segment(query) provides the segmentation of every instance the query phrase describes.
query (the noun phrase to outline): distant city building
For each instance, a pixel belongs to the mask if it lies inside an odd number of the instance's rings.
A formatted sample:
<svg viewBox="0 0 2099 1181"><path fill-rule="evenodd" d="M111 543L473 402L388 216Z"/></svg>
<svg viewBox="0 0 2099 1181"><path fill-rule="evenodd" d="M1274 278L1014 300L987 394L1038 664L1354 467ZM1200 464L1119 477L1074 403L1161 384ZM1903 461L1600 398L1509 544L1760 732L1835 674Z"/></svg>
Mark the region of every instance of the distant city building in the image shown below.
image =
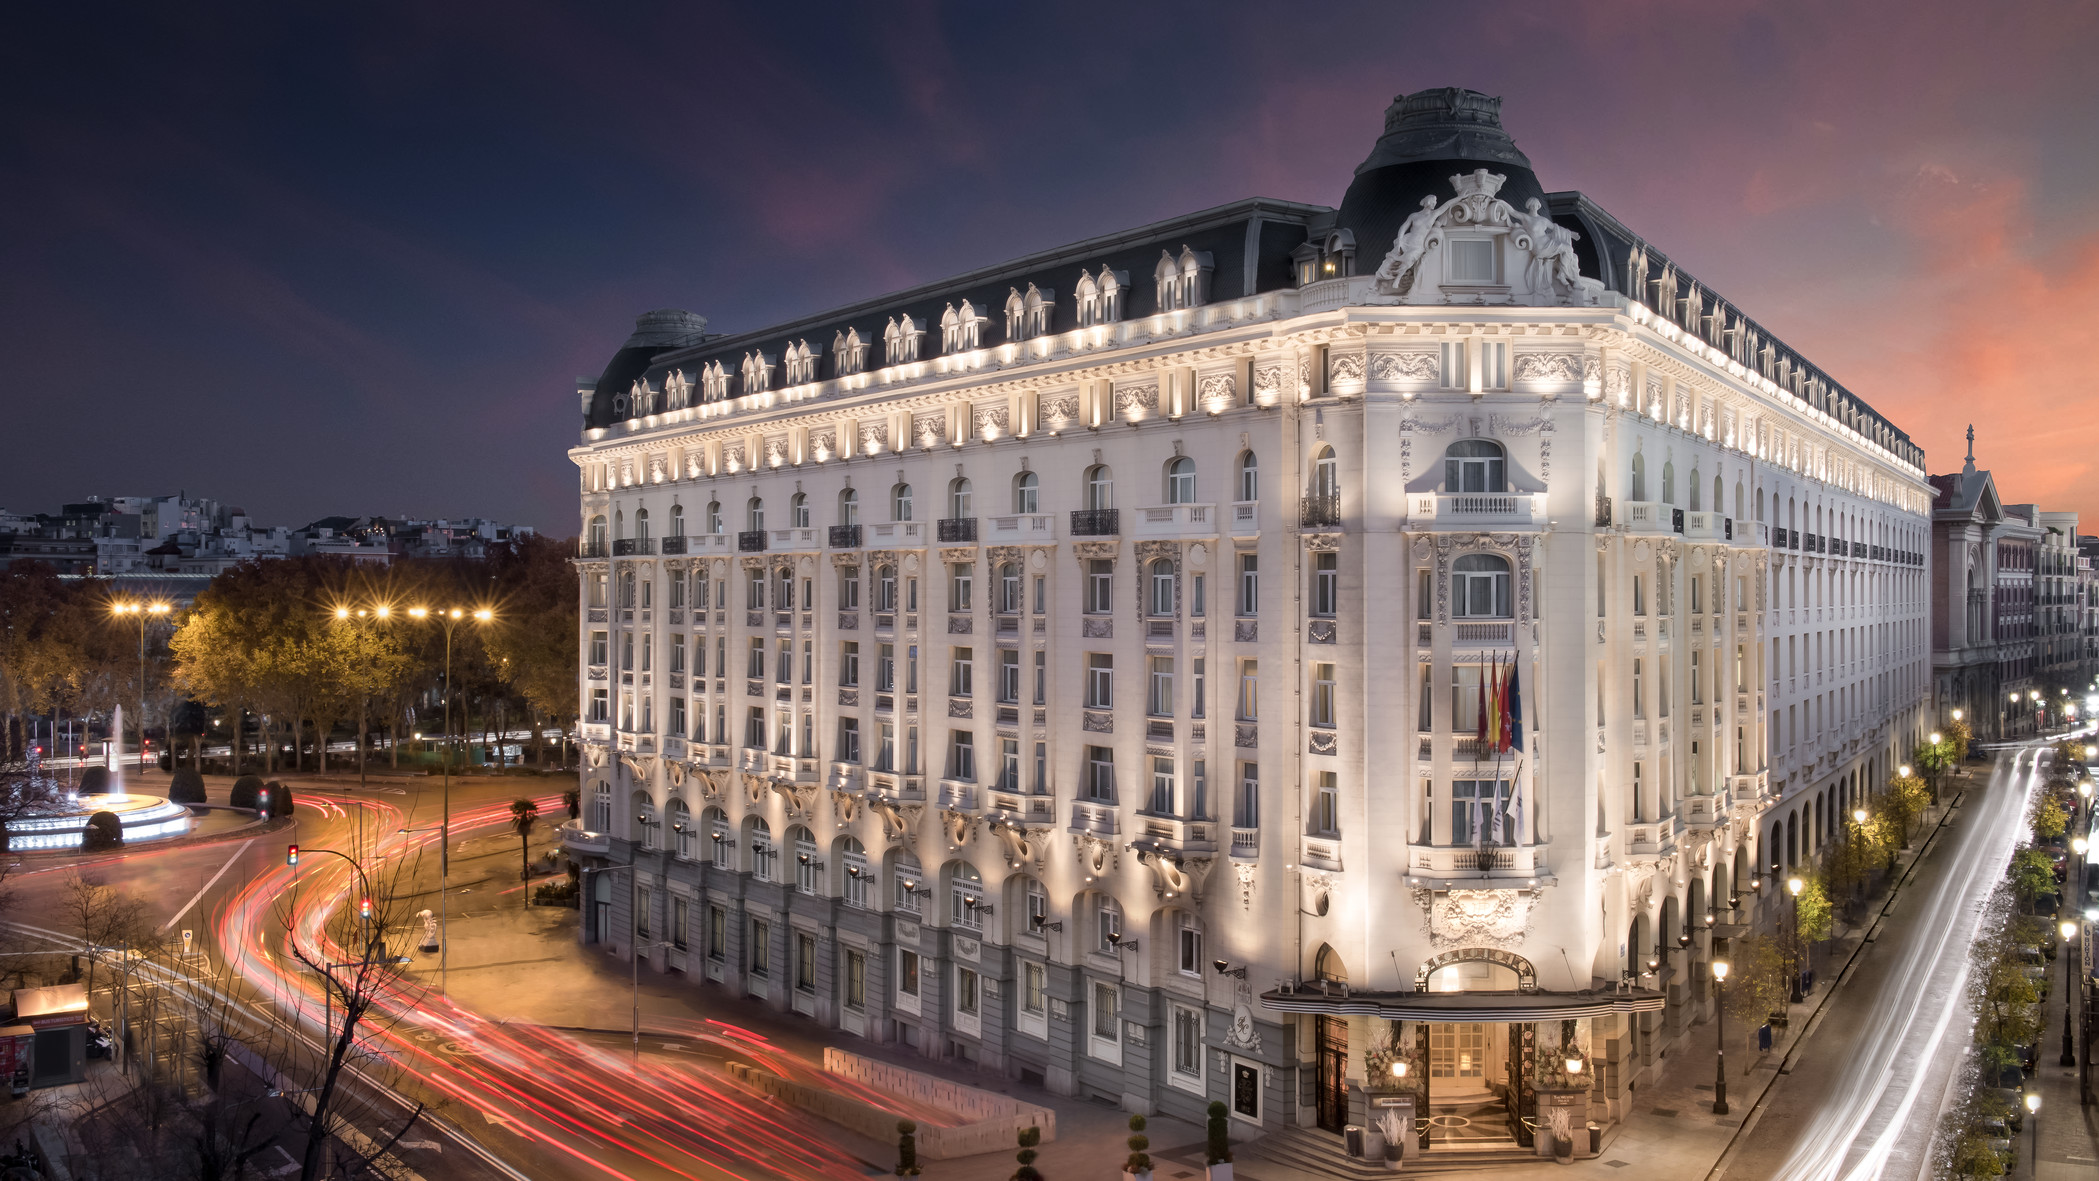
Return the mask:
<svg viewBox="0 0 2099 1181"><path fill-rule="evenodd" d="M478 518L326 517L299 528L257 525L243 508L179 494L147 497L96 497L63 505L57 514L20 514L0 509L0 569L19 559L46 562L68 576L173 576L206 578L246 561L312 554L337 556L380 566L398 559L482 558L490 545L533 534L532 528Z"/></svg>
<svg viewBox="0 0 2099 1181"><path fill-rule="evenodd" d="M584 937L828 1028L1193 1122L1223 1099L1242 1133L1282 1127L1369 1125L1398 1088L1381 1060L1403 1054L1428 1109L1516 1149L1545 1121L1539 1083L1576 1055L1575 1124L1621 1120L1714 1000L1709 965L1728 939L1778 919L1784 872L1812 863L1929 729L1924 455L1901 430L1579 192L1547 193L1500 123L1498 98L1443 89L1401 97L1338 208L1251 198L783 324L725 337L688 312L652 312L580 396L579 696L585 813L562 836L585 863L634 869L585 877Z"/></svg>

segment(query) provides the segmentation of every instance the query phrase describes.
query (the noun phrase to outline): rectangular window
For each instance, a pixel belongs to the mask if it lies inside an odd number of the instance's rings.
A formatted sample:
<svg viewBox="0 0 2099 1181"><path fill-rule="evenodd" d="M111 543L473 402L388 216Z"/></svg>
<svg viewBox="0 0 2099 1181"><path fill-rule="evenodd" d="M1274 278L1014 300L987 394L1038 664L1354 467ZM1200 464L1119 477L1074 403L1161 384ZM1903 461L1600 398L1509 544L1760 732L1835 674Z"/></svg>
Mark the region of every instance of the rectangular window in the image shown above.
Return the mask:
<svg viewBox="0 0 2099 1181"><path fill-rule="evenodd" d="M1046 750L1046 742L1035 742L1034 747L1033 774L1031 789L1034 794L1048 794Z"/></svg>
<svg viewBox="0 0 2099 1181"><path fill-rule="evenodd" d="M681 736L686 733L687 727L686 700L683 696L673 696L669 702L669 714L670 732Z"/></svg>
<svg viewBox="0 0 2099 1181"><path fill-rule="evenodd" d="M968 647L958 647L952 650L950 695L957 697L973 697L973 649Z"/></svg>
<svg viewBox="0 0 2099 1181"><path fill-rule="evenodd" d="M769 976L770 966L770 923L763 920L753 919L750 923L750 940L748 950L750 975L762 978Z"/></svg>
<svg viewBox="0 0 2099 1181"><path fill-rule="evenodd" d="M1046 970L1043 964L1025 961L1022 965L1022 1010L1032 1015L1042 1015L1046 1013Z"/></svg>
<svg viewBox="0 0 2099 1181"><path fill-rule="evenodd" d="M1243 761L1240 765L1238 792L1235 803L1233 824L1236 828L1258 829L1260 820L1260 801L1257 763Z"/></svg>
<svg viewBox="0 0 2099 1181"><path fill-rule="evenodd" d="M875 689L881 693L893 693L895 688L895 647L893 643L882 643L879 645Z"/></svg>
<svg viewBox="0 0 2099 1181"><path fill-rule="evenodd" d="M1037 574L1033 577L1034 597L1034 614L1039 615L1046 614L1046 576Z"/></svg>
<svg viewBox="0 0 2099 1181"><path fill-rule="evenodd" d="M860 581L859 576L859 567L855 566L840 567L839 576L839 609L853 612L859 608Z"/></svg>
<svg viewBox="0 0 2099 1181"><path fill-rule="evenodd" d="M1258 683L1257 660L1253 658L1244 658L1239 661L1239 679L1237 701L1237 719L1243 721L1257 721Z"/></svg>
<svg viewBox="0 0 2099 1181"><path fill-rule="evenodd" d="M857 1011L864 1010L866 1003L866 957L862 951L847 949L845 953L844 992L844 1004L849 1009Z"/></svg>
<svg viewBox="0 0 2099 1181"><path fill-rule="evenodd" d="M751 706L748 712L744 747L763 751L766 747L766 721L763 707Z"/></svg>
<svg viewBox="0 0 2099 1181"><path fill-rule="evenodd" d="M747 610L761 610L765 608L766 582L764 571L754 570L749 573L747 580Z"/></svg>
<svg viewBox="0 0 2099 1181"><path fill-rule="evenodd" d="M746 677L757 681L765 676L765 660L764 643L761 638L753 637L749 641Z"/></svg>
<svg viewBox="0 0 2099 1181"><path fill-rule="evenodd" d="M1238 557L1238 591L1237 614L1244 617L1252 617L1258 614L1259 586L1258 557L1256 553L1240 553Z"/></svg>
<svg viewBox="0 0 2099 1181"><path fill-rule="evenodd" d="M857 641L844 641L842 647L839 684L843 687L857 687L859 683L859 645Z"/></svg>
<svg viewBox="0 0 2099 1181"><path fill-rule="evenodd" d="M1464 341L1445 341L1440 346L1440 384L1442 389L1461 390L1469 388L1469 378L1466 346ZM1480 242L1473 247L1484 246L1491 252L1492 242ZM1486 265L1490 276L1492 264L1490 252Z"/></svg>
<svg viewBox="0 0 2099 1181"><path fill-rule="evenodd" d="M594 666L602 666L608 663L608 632L601 630L596 630L591 632L589 663Z"/></svg>
<svg viewBox="0 0 2099 1181"><path fill-rule="evenodd" d="M838 761L858 764L861 760L859 722L857 718L845 717L839 719L838 743L836 756Z"/></svg>
<svg viewBox="0 0 2099 1181"><path fill-rule="evenodd" d="M1179 1006L1173 1008L1174 1024L1173 1068L1178 1075L1198 1079L1202 1072L1202 1014L1200 1010Z"/></svg>
<svg viewBox="0 0 2099 1181"><path fill-rule="evenodd" d="M958 966L956 970L956 986L955 1007L958 1015L975 1017L979 1012L979 979L977 971Z"/></svg>
<svg viewBox="0 0 2099 1181"><path fill-rule="evenodd" d="M964 781L975 781L974 735L967 731L954 731L951 736L951 746L949 764L949 778Z"/></svg>
<svg viewBox="0 0 2099 1181"><path fill-rule="evenodd" d="M955 564L950 567L950 580L949 611L958 613L971 611L973 600L973 566L965 564Z"/></svg>
<svg viewBox="0 0 2099 1181"><path fill-rule="evenodd" d="M898 949L898 992L902 995L916 997L920 994L919 972L920 960L918 953L907 949Z"/></svg>
<svg viewBox="0 0 2099 1181"><path fill-rule="evenodd" d="M591 696L589 720L595 722L605 722L609 720L609 690L605 688L593 688Z"/></svg>
<svg viewBox="0 0 2099 1181"><path fill-rule="evenodd" d="M814 640L804 640L802 644L802 660L801 683L806 686L813 684L814 648Z"/></svg>
<svg viewBox="0 0 2099 1181"><path fill-rule="evenodd" d="M1482 341L1480 349L1481 388L1498 390L1508 388L1508 345L1503 342Z"/></svg>
<svg viewBox="0 0 2099 1181"><path fill-rule="evenodd" d="M1105 747L1087 746L1086 753L1088 798L1095 801L1114 803L1115 799L1113 749Z"/></svg>
<svg viewBox="0 0 2099 1181"><path fill-rule="evenodd" d="M1179 972L1185 975L1200 976L1204 966L1202 958L1202 933L1194 918L1184 913L1179 917L1177 935L1177 955Z"/></svg>
<svg viewBox="0 0 2099 1181"><path fill-rule="evenodd" d="M1113 607L1113 592L1112 581L1113 561L1108 559L1092 559L1088 564L1085 611L1090 614L1110 614Z"/></svg>
<svg viewBox="0 0 2099 1181"><path fill-rule="evenodd" d="M1335 726L1335 665L1328 663L1313 664L1312 696L1309 708L1309 724L1316 727L1331 728Z"/></svg>
<svg viewBox="0 0 2099 1181"><path fill-rule="evenodd" d="M1019 700L1020 684L1020 653L1016 650L1002 650L999 654L999 673L997 687L997 700L1004 704L1017 704Z"/></svg>
<svg viewBox="0 0 2099 1181"><path fill-rule="evenodd" d="M1033 656L1033 704L1037 706L1046 705L1046 650L1037 649Z"/></svg>
<svg viewBox="0 0 2099 1181"><path fill-rule="evenodd" d="M1155 717L1171 717L1174 712L1173 690L1174 670L1174 658L1170 656L1154 656L1149 658L1150 670L1147 699L1147 713Z"/></svg>
<svg viewBox="0 0 2099 1181"><path fill-rule="evenodd" d="M1425 569L1418 572L1416 594L1417 619L1425 621L1432 619L1433 587L1433 577L1431 571Z"/></svg>
<svg viewBox="0 0 2099 1181"><path fill-rule="evenodd" d="M653 909L653 890L643 885L635 890L635 904L634 935L638 941L651 938L650 916Z"/></svg>
<svg viewBox="0 0 2099 1181"><path fill-rule="evenodd" d="M1433 730L1432 664L1428 662L1420 662L1419 667L1417 702L1417 731L1426 734Z"/></svg>
<svg viewBox="0 0 2099 1181"><path fill-rule="evenodd" d="M688 929L689 925L689 901L683 897L673 896L671 902L670 937L674 949L682 951L689 949Z"/></svg>
<svg viewBox="0 0 2099 1181"><path fill-rule="evenodd" d="M878 733L878 744L874 769L885 772L893 772L897 769L896 756L896 726L890 722L880 722Z"/></svg>
<svg viewBox="0 0 2099 1181"><path fill-rule="evenodd" d="M1315 554L1310 613L1316 616L1331 617L1338 612L1338 554L1329 552Z"/></svg>
<svg viewBox="0 0 2099 1181"><path fill-rule="evenodd" d="M775 667L777 683L784 685L792 683L793 678L794 652L794 643L792 639L783 638L776 641L776 656Z"/></svg>
<svg viewBox="0 0 2099 1181"><path fill-rule="evenodd" d="M1206 718L1206 657L1194 657L1192 664L1191 717L1198 719Z"/></svg>
<svg viewBox="0 0 2099 1181"><path fill-rule="evenodd" d="M1096 981L1093 987L1093 1013L1092 1032L1095 1037L1111 1042L1119 1040L1119 990L1113 985Z"/></svg>
<svg viewBox="0 0 2099 1181"><path fill-rule="evenodd" d="M708 928L707 951L708 958L715 961L725 961L727 950L726 923L726 910L720 907L708 907Z"/></svg>
<svg viewBox="0 0 2099 1181"><path fill-rule="evenodd" d="M816 967L817 953L815 936L797 931L795 938L795 987L798 991L814 993L816 985Z"/></svg>
<svg viewBox="0 0 2099 1181"><path fill-rule="evenodd" d="M1085 704L1090 708L1113 709L1113 654L1092 653L1087 655L1087 680Z"/></svg>
<svg viewBox="0 0 2099 1181"><path fill-rule="evenodd" d="M1451 844L1462 845L1480 842L1505 845L1514 845L1514 818L1508 814L1511 785L1509 781L1455 780L1452 785L1451 806Z"/></svg>
<svg viewBox="0 0 2099 1181"><path fill-rule="evenodd" d="M1338 835L1338 776L1336 772L1322 771L1317 774L1309 822L1311 835L1329 836Z"/></svg>
<svg viewBox="0 0 2099 1181"><path fill-rule="evenodd" d="M1018 738L1000 738L1000 767L997 785L999 790L1007 792L1021 792L1020 775L1020 747Z"/></svg>
<svg viewBox="0 0 2099 1181"><path fill-rule="evenodd" d="M1191 618L1204 618L1206 614L1206 575L1201 573L1192 574L1190 582L1191 595L1190 614Z"/></svg>
<svg viewBox="0 0 2099 1181"><path fill-rule="evenodd" d="M1174 758L1155 755L1152 759L1152 789L1149 803L1150 811L1160 815L1176 815L1176 780Z"/></svg>
<svg viewBox="0 0 2099 1181"><path fill-rule="evenodd" d="M685 671L686 661L686 636L682 634L675 634L670 637L671 641L670 661L669 670L672 674L681 674Z"/></svg>

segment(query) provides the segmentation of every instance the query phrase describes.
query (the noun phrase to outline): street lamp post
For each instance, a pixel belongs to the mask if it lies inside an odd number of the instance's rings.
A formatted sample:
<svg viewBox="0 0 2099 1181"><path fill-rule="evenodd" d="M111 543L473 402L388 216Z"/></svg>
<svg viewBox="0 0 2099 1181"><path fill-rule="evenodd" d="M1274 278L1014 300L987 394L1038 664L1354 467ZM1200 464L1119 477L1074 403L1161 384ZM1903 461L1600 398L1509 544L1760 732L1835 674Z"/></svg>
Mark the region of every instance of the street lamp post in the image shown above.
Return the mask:
<svg viewBox="0 0 2099 1181"><path fill-rule="evenodd" d="M2037 1091L2029 1091L2024 1097L2024 1105L2028 1113L2027 1121L2030 1133L2030 1150L2029 1159L2037 1168L2037 1113L2041 1105L2041 1097Z"/></svg>
<svg viewBox="0 0 2099 1181"><path fill-rule="evenodd" d="M2077 1064L2072 1031L2073 1020L2072 999L2077 965L2071 958L2072 945L2078 929L2077 922L2065 919L2058 925L2063 947L2059 957L2065 962L2064 1024L2059 1066L2070 1067Z"/></svg>
<svg viewBox="0 0 2099 1181"><path fill-rule="evenodd" d="M634 938L630 958L632 999L631 1003L632 1061L638 1063L640 1019L639 1014L638 991L639 963L642 951L672 946L671 941L658 941L643 945L638 938ZM581 872L586 875L594 873L614 873L632 871L637 867L632 863L626 865L586 868ZM638 892L633 892L634 896L630 898L630 930L637 930L639 917L635 910L638 900Z"/></svg>
<svg viewBox="0 0 2099 1181"><path fill-rule="evenodd" d="M166 602L149 603L130 601L112 604L112 613L121 617L136 617L139 625L139 652L140 670L138 731L140 736L138 769L142 772L146 769L146 746L147 626L149 618L163 616L172 609ZM121 743L121 733L116 738Z"/></svg>
<svg viewBox="0 0 2099 1181"><path fill-rule="evenodd" d="M440 935L439 939L440 965L440 996L447 996L447 976L449 939L448 918L448 892L441 876L439 893L440 897ZM400 835L410 835L415 833L432 831L428 825L421 828L399 828Z"/></svg>
<svg viewBox="0 0 2099 1181"><path fill-rule="evenodd" d="M1798 914L1798 898L1805 885L1804 879L1796 875L1788 879L1786 886L1791 899L1791 910L1793 938L1788 949L1791 969L1791 982L1789 992L1789 1003L1800 1004L1804 999L1801 987L1798 948L1801 938Z"/></svg>
<svg viewBox="0 0 2099 1181"><path fill-rule="evenodd" d="M452 744L452 732L450 722L450 703L454 692L450 676L454 632L459 623L470 617L476 622L485 624L493 619L493 613L484 607L469 613L458 607L436 610L418 606L410 609L409 614L419 620L435 617L444 628L445 640L445 661L443 711L445 735L441 750L442 794L440 867L442 880L449 881L449 756Z"/></svg>
<svg viewBox="0 0 2099 1181"><path fill-rule="evenodd" d="M1716 983L1716 1065L1715 1098L1712 1110L1715 1115L1729 1115L1724 1060L1724 983L1730 967L1728 961L1716 958L1711 965L1711 970Z"/></svg>

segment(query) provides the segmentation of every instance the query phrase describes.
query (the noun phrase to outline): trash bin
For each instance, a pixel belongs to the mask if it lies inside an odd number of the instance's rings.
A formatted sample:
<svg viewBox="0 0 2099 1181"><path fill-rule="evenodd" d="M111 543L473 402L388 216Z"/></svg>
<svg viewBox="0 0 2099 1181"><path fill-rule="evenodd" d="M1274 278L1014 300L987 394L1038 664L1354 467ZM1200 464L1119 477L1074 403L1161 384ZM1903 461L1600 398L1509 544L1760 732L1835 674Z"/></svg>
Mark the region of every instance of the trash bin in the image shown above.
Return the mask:
<svg viewBox="0 0 2099 1181"><path fill-rule="evenodd" d="M1361 1159L1364 1155L1364 1128L1357 1125L1347 1125L1344 1130L1346 1152L1350 1157Z"/></svg>
<svg viewBox="0 0 2099 1181"><path fill-rule="evenodd" d="M1758 1047L1761 1052L1769 1052L1773 1046L1773 1034L1771 1026L1768 1022L1760 1025L1758 1033Z"/></svg>
<svg viewBox="0 0 2099 1181"><path fill-rule="evenodd" d="M1602 1128L1597 1123L1591 1122L1587 1124L1589 1155L1593 1157L1600 1154Z"/></svg>

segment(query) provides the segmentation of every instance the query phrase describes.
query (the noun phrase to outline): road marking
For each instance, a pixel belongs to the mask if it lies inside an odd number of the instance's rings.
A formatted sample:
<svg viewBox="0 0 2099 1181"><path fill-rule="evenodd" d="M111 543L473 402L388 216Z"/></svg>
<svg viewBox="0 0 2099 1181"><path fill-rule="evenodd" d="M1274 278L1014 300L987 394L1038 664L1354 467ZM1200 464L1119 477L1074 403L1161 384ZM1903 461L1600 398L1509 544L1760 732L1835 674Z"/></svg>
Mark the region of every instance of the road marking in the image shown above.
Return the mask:
<svg viewBox="0 0 2099 1181"><path fill-rule="evenodd" d="M287 1175L299 1171L302 1167L301 1162L296 1159L281 1145L276 1145L273 1150L285 1158L286 1164L270 1171L268 1175L274 1177Z"/></svg>
<svg viewBox="0 0 2099 1181"><path fill-rule="evenodd" d="M251 838L242 844L233 857L229 859L213 877L160 929L159 933L165 933L188 912L221 877L237 863L246 850L257 838Z"/></svg>
<svg viewBox="0 0 2099 1181"><path fill-rule="evenodd" d="M441 1152L443 1147L440 1142L429 1140L404 1140L397 1142L396 1147L408 1150L415 1150Z"/></svg>

